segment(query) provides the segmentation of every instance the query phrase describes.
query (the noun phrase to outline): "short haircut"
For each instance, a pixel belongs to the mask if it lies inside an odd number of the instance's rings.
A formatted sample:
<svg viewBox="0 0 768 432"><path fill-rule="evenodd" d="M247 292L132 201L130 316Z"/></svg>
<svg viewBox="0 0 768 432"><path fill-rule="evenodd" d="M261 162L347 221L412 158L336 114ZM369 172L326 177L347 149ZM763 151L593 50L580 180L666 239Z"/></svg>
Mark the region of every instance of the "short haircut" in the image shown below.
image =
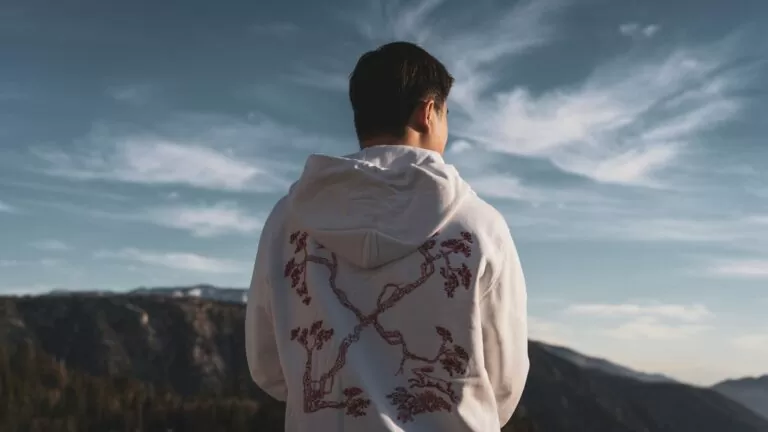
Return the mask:
<svg viewBox="0 0 768 432"><path fill-rule="evenodd" d="M354 123L357 136L360 141L381 135L402 136L412 114L419 103L428 98L433 99L437 109L442 108L450 92L454 79L442 63L418 45L407 42L391 42L364 54L360 57L349 79L349 96L354 115Z"/></svg>

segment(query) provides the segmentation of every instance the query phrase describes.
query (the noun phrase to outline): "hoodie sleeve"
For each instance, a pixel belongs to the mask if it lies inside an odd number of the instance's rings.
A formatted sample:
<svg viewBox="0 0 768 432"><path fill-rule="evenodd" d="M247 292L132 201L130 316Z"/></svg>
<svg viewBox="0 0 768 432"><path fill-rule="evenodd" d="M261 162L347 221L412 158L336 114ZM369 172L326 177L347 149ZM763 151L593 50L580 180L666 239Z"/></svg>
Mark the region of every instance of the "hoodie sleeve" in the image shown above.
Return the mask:
<svg viewBox="0 0 768 432"><path fill-rule="evenodd" d="M494 281L481 299L481 313L485 367L494 391L500 424L504 425L509 421L521 398L526 382L529 368L527 324L527 298L525 282L517 251L510 235L502 247L501 265Z"/></svg>
<svg viewBox="0 0 768 432"><path fill-rule="evenodd" d="M245 340L247 362L252 379L261 389L274 398L285 402L287 390L284 376L278 353L271 307L270 265L269 261L271 242L267 239L270 232L268 221L263 230L259 245L248 295L245 322Z"/></svg>

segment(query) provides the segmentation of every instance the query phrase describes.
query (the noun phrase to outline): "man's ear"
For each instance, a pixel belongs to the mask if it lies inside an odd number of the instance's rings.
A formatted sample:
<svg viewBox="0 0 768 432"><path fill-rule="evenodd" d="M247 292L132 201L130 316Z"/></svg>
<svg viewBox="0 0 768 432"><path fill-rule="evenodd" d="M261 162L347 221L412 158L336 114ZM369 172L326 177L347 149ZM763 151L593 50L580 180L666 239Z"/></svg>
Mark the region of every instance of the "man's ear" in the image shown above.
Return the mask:
<svg viewBox="0 0 768 432"><path fill-rule="evenodd" d="M431 126L431 122L435 120L433 118L436 114L434 107L434 100L426 100L428 101L419 102L411 116L411 127L419 133L427 133Z"/></svg>

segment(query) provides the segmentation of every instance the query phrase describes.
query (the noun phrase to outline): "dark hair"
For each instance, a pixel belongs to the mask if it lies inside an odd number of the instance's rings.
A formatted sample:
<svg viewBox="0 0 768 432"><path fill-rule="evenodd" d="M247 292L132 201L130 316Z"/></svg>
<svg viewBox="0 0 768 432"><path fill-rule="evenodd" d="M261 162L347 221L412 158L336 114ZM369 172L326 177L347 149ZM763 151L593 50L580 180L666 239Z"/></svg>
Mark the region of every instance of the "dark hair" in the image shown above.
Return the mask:
<svg viewBox="0 0 768 432"><path fill-rule="evenodd" d="M414 110L420 102L426 98L434 98L435 108L440 109L445 102L453 84L454 79L442 63L418 45L407 42L392 42L364 54L360 57L349 79L349 96L354 115L354 122L358 139L362 140L381 135L402 136Z"/></svg>

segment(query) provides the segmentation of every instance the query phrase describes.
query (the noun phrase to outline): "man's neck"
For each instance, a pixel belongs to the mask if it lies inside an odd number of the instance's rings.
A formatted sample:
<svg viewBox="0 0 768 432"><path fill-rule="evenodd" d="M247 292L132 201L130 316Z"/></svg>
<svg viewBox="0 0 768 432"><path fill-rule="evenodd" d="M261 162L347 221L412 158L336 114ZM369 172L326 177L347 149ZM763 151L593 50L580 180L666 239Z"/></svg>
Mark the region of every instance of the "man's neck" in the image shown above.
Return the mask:
<svg viewBox="0 0 768 432"><path fill-rule="evenodd" d="M371 138L360 142L361 149L387 145L400 145L434 151L438 151L426 145L414 137L407 136L398 138L397 137L385 136Z"/></svg>

